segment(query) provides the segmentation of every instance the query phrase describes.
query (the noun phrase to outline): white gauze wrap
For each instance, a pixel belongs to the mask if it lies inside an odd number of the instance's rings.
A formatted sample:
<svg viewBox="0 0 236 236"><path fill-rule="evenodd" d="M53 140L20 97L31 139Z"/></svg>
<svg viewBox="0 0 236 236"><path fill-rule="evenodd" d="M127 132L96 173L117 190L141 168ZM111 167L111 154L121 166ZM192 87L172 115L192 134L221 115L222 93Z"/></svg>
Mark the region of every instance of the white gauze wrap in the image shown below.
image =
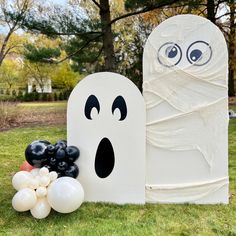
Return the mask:
<svg viewBox="0 0 236 236"><path fill-rule="evenodd" d="M201 17L190 15L181 15L168 19L158 26L150 35L145 46L143 62L144 69L143 90L147 111L147 137L146 201L151 202L197 202L205 203L228 202L228 157L227 152L228 146L227 142L228 136L228 109L227 88L228 58L227 47L223 36L219 29L209 21Z"/></svg>

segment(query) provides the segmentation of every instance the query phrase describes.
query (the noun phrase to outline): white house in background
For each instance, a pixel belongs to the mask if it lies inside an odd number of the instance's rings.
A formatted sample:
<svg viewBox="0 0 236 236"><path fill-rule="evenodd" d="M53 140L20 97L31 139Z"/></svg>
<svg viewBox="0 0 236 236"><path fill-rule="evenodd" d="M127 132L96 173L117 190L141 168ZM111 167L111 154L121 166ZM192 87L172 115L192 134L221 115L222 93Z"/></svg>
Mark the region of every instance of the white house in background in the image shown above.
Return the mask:
<svg viewBox="0 0 236 236"><path fill-rule="evenodd" d="M32 93L35 89L38 93L52 93L52 89L51 80L49 79L45 79L43 82L43 89L39 84L34 78L30 78L28 81L28 93Z"/></svg>
<svg viewBox="0 0 236 236"><path fill-rule="evenodd" d="M44 85L43 86L43 90L35 78L31 78L28 80L28 84L27 87L28 93L31 93L36 89L37 92L40 93L52 93L52 89L51 80L49 79L45 79L42 81ZM16 53L14 52L12 52L8 54L6 58L10 60L16 61L22 68L24 64L24 58Z"/></svg>

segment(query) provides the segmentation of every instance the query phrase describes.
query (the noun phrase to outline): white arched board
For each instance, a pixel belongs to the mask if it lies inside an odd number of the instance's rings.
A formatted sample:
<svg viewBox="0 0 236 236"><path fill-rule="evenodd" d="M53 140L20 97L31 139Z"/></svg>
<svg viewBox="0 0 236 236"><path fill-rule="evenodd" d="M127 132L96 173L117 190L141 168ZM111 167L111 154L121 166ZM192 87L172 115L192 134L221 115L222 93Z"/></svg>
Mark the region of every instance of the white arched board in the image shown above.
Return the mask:
<svg viewBox="0 0 236 236"><path fill-rule="evenodd" d="M149 37L144 49L143 62L143 89L147 110L147 148L146 179L146 202L182 203L186 202L195 203L228 203L228 109L227 88L228 56L226 42L220 30L207 19L192 15L179 15L168 19L155 28Z"/></svg>
<svg viewBox="0 0 236 236"><path fill-rule="evenodd" d="M85 200L95 202L132 203L136 203L145 204L145 117L146 119L144 100L141 94L135 85L128 79L123 76L114 73L102 72L89 75L78 84L71 93L68 104L67 119L68 144L77 146L80 150L81 154L77 162L80 170L78 178L85 191Z"/></svg>

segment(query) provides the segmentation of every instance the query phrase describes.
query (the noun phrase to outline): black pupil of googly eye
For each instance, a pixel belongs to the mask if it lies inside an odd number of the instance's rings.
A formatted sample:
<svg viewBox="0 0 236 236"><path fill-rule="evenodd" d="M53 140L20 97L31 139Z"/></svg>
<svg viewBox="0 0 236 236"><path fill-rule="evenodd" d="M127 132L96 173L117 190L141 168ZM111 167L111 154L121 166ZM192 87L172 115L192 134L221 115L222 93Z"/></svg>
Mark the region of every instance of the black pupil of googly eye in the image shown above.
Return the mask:
<svg viewBox="0 0 236 236"><path fill-rule="evenodd" d="M176 57L176 56L178 52L177 47L173 46L169 46L166 50L166 52L165 52L168 58L172 58Z"/></svg>
<svg viewBox="0 0 236 236"><path fill-rule="evenodd" d="M195 62L199 60L202 56L202 51L198 49L193 50L190 54L190 59Z"/></svg>

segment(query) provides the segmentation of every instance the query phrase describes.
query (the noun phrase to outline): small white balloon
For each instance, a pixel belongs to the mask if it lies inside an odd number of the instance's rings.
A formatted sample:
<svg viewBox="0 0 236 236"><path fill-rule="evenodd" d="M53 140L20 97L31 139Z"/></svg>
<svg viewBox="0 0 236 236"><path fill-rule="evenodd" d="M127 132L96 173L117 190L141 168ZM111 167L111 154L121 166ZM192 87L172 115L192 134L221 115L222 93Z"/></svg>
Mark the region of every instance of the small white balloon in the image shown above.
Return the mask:
<svg viewBox="0 0 236 236"><path fill-rule="evenodd" d="M51 182L57 179L58 175L57 172L53 171L49 173L49 177Z"/></svg>
<svg viewBox="0 0 236 236"><path fill-rule="evenodd" d="M30 180L28 186L29 188L33 189L37 189L39 185L39 180L35 178L31 179Z"/></svg>
<svg viewBox="0 0 236 236"><path fill-rule="evenodd" d="M74 211L78 209L83 202L84 200L84 191L82 185L76 179L69 177L62 177L57 179L50 184L48 188L48 196L47 194L48 201L51 206L54 210L59 212L62 213L69 213Z"/></svg>
<svg viewBox="0 0 236 236"><path fill-rule="evenodd" d="M41 176L39 180L40 186L45 187L49 185L50 184L50 180L49 176Z"/></svg>
<svg viewBox="0 0 236 236"><path fill-rule="evenodd" d="M42 186L38 187L36 190L36 193L37 197L41 198L46 196L47 195L47 191L46 187L40 187Z"/></svg>
<svg viewBox="0 0 236 236"><path fill-rule="evenodd" d="M35 177L39 175L39 171L40 169L39 168L35 168L36 169L32 169L30 172L33 177Z"/></svg>
<svg viewBox="0 0 236 236"><path fill-rule="evenodd" d="M42 198L38 199L36 204L30 211L33 217L39 219L41 219L46 218L49 214L51 210L51 206L49 204L47 200L47 198Z"/></svg>
<svg viewBox="0 0 236 236"><path fill-rule="evenodd" d="M32 178L32 176L29 172L25 171L20 171L18 172L13 176L12 180L12 184L13 186L17 191L24 188L27 188L29 184L29 182Z"/></svg>
<svg viewBox="0 0 236 236"><path fill-rule="evenodd" d="M22 189L15 194L12 200L12 205L15 210L20 212L27 211L34 207L37 201L37 199L36 194L34 190L27 188L23 188L25 189Z"/></svg>
<svg viewBox="0 0 236 236"><path fill-rule="evenodd" d="M35 179L37 179L40 183L41 176L37 175L36 177L35 175Z"/></svg>
<svg viewBox="0 0 236 236"><path fill-rule="evenodd" d="M48 168L44 167L42 167L39 171L39 175L42 176L46 176L50 173L49 172Z"/></svg>

